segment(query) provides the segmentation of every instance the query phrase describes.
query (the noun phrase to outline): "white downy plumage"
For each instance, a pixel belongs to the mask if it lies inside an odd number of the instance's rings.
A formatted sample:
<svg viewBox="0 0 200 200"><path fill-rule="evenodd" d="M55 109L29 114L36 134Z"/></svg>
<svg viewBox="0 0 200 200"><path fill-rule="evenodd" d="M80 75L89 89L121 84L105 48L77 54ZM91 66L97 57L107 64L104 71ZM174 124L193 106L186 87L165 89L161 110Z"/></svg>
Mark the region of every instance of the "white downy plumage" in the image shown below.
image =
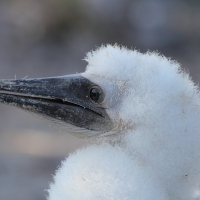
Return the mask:
<svg viewBox="0 0 200 200"><path fill-rule="evenodd" d="M73 153L64 161L54 177L54 183L50 185L48 200L145 200L149 199L160 200L187 200L200 199L200 97L198 88L191 80L188 74L182 71L179 64L164 57L156 53L150 53L142 54L135 50L129 50L123 47L107 45L100 48L87 54L86 59L88 63L86 70L82 75L99 85L103 90L105 94L105 99L103 104L108 114L113 121L115 128L109 133L102 135L97 138L97 143L85 148L80 149ZM109 142L112 140L116 142Z"/></svg>

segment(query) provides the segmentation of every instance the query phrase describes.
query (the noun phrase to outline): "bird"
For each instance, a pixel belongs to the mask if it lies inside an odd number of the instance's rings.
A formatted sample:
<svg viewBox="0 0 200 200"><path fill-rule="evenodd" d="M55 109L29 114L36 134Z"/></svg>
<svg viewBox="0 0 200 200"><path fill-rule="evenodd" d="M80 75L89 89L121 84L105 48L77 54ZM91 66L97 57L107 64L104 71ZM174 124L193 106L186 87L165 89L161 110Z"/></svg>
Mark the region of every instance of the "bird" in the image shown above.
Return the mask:
<svg viewBox="0 0 200 200"><path fill-rule="evenodd" d="M0 80L0 102L20 108L42 117L67 132L90 141L90 145L79 149L72 153L63 161L56 171L48 191L47 200L54 200L135 200L196 200L200 198L200 100L199 87L192 80L189 74L183 70L178 62L172 60L157 52L151 52L141 53L134 49L128 49L122 46L107 44L87 53L85 59L87 64L85 72L79 74L37 79L6 79Z"/></svg>

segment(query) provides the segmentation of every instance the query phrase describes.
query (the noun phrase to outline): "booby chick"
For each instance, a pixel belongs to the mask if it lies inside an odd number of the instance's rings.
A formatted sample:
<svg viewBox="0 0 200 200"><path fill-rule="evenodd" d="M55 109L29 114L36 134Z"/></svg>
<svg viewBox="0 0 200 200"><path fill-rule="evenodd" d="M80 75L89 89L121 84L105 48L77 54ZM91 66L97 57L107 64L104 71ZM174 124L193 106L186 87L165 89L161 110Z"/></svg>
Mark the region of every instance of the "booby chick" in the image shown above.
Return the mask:
<svg viewBox="0 0 200 200"><path fill-rule="evenodd" d="M85 59L88 63L85 72L77 75L38 79L14 80L1 80L0 85L0 101L38 114L71 133L83 138L95 138L97 143L72 153L61 165L57 171L49 190L48 200L128 200L145 200L149 199L160 200L189 200L200 199L200 117L200 99L199 90L187 73L183 71L178 63L158 54L149 52L142 54L135 50L129 50L124 47L107 45L88 53Z"/></svg>

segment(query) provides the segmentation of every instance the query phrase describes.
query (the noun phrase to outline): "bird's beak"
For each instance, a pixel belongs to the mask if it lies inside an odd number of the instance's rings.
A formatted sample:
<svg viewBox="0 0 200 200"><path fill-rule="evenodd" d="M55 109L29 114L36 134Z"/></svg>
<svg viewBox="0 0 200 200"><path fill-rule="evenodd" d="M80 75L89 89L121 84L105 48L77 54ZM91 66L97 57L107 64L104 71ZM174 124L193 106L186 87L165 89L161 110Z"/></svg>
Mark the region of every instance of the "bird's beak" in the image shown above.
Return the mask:
<svg viewBox="0 0 200 200"><path fill-rule="evenodd" d="M113 127L112 123L104 108L101 107L90 100L89 95L89 91L93 83L89 80L80 75L70 75L68 76L54 77L50 78L32 79L3 80L0 80L0 102L18 107L22 109L36 113L62 127L66 127L69 131L74 133L80 137L85 137L94 136L101 133L109 132Z"/></svg>

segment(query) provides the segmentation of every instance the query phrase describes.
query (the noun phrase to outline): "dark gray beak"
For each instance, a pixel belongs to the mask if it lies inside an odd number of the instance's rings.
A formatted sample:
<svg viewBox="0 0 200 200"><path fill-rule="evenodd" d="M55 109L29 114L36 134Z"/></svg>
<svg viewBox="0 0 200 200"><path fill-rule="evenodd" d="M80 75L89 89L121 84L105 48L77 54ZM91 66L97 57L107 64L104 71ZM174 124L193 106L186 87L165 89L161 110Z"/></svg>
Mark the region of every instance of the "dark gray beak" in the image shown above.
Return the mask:
<svg viewBox="0 0 200 200"><path fill-rule="evenodd" d="M65 130L69 128L69 132L72 132L76 134L81 137L88 137L97 135L103 133L108 132L113 129L113 125L111 121L104 108L97 102L92 101L90 98L91 87L95 84L80 75L69 75L69 76L35 79L2 80L0 82L0 102L15 106L28 111L34 112L56 124L62 126Z"/></svg>

